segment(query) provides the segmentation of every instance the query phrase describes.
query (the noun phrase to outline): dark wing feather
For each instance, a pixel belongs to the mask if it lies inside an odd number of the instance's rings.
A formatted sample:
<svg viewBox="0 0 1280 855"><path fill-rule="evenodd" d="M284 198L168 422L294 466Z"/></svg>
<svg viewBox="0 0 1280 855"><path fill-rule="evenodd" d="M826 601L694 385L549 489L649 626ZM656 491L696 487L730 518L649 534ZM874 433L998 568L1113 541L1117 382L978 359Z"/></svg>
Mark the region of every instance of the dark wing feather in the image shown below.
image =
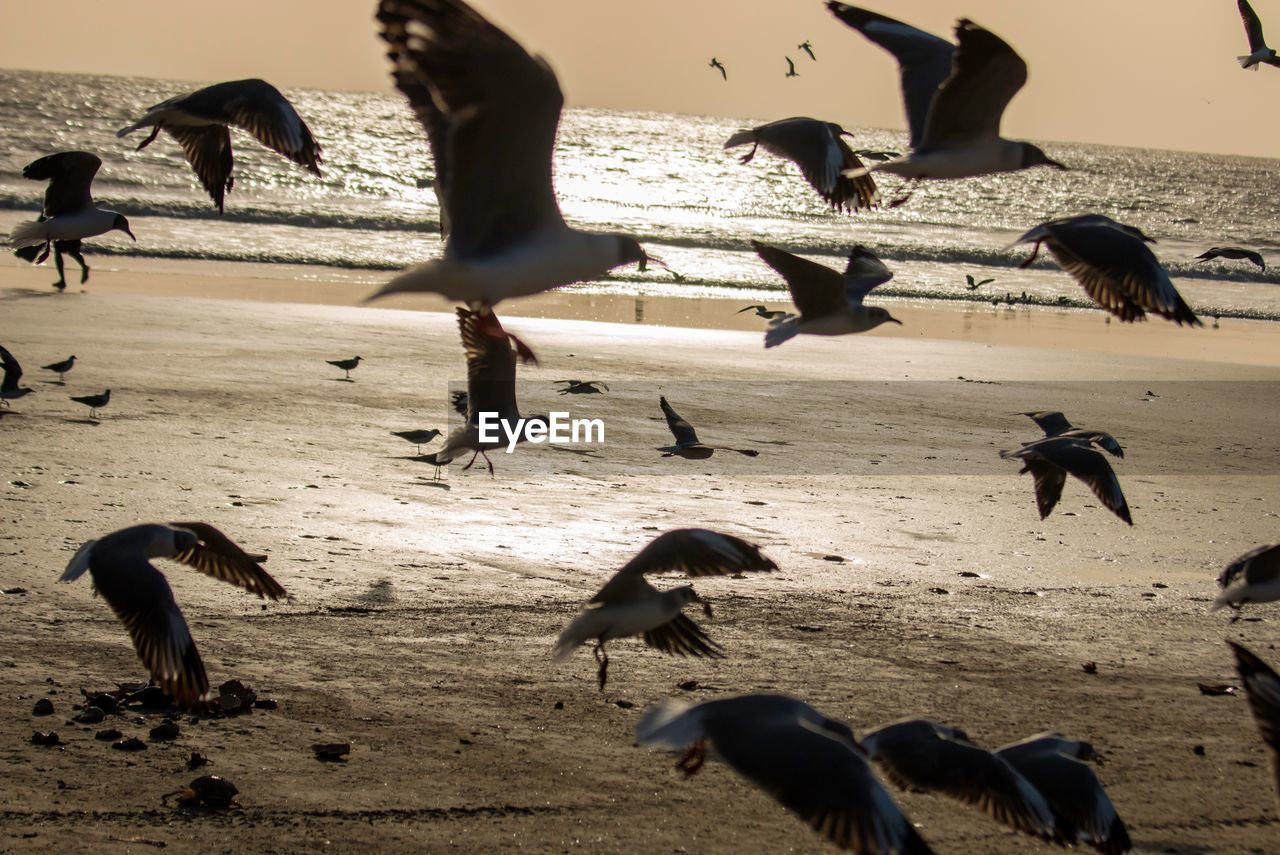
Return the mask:
<svg viewBox="0 0 1280 855"><path fill-rule="evenodd" d="M870 174L850 179L843 171L863 168L864 164L843 140L839 126L805 117L798 117L774 122L756 128L755 132L760 143L767 151L792 161L799 167L806 180L834 210L854 211L878 205L881 197Z"/></svg>
<svg viewBox="0 0 1280 855"><path fill-rule="evenodd" d="M959 45L954 55L952 73L938 89L919 145L919 149L944 148L951 144L998 137L1001 118L1009 102L1027 80L1027 65L1010 46L997 36L967 19L960 19L955 30Z"/></svg>
<svg viewBox="0 0 1280 855"><path fill-rule="evenodd" d="M1105 457L1086 442L1076 438L1051 438L1027 444L1016 452L1002 454L1002 456L1021 458L1036 481L1036 490L1042 518L1048 515L1060 497L1066 473L1086 484L1102 504L1127 523L1133 525L1131 515L1116 475Z"/></svg>
<svg viewBox="0 0 1280 855"><path fill-rule="evenodd" d="M192 548L177 553L171 558L214 578L240 587L263 598L278 600L287 597L284 588L259 565L267 558L262 555L250 555L214 526L201 522L174 522L170 525L189 530L197 536L199 543Z"/></svg>
<svg viewBox="0 0 1280 855"><path fill-rule="evenodd" d="M519 417L515 388L516 354L497 316L488 311L483 314L460 307L456 310L468 369L467 416L469 423L475 423L480 412L498 413L498 418L513 420Z"/></svg>
<svg viewBox="0 0 1280 855"><path fill-rule="evenodd" d="M224 106L226 121L253 135L260 143L320 177L322 153L309 128L292 105L278 89L265 81L254 79L224 85L235 87Z"/></svg>
<svg viewBox="0 0 1280 855"><path fill-rule="evenodd" d="M1263 741L1268 746L1271 757L1273 774L1278 800L1280 800L1280 675L1258 657L1241 645L1227 641L1235 654L1238 673L1245 686L1251 710Z"/></svg>
<svg viewBox="0 0 1280 855"><path fill-rule="evenodd" d="M19 363L6 348L0 345L0 366L3 370L3 379L0 383L0 388L9 389L16 388L23 372Z"/></svg>
<svg viewBox="0 0 1280 855"><path fill-rule="evenodd" d="M1247 0L1237 0L1238 10L1241 16L1249 41L1250 53L1254 52L1266 46L1262 25L1260 19Z"/></svg>
<svg viewBox="0 0 1280 855"><path fill-rule="evenodd" d="M696 432L689 422L682 418L669 404L664 397L660 397L660 406L666 418L667 424L673 435L678 446L699 445L700 443Z"/></svg>
<svg viewBox="0 0 1280 855"><path fill-rule="evenodd" d="M176 140L182 148L185 156L220 212L224 210L225 193L231 189L234 183L232 173L234 163L229 130L225 125L214 124L195 127L165 125L164 130Z"/></svg>
<svg viewBox="0 0 1280 855"><path fill-rule="evenodd" d="M997 756L1005 759L1044 796L1054 815L1060 840L1067 845L1084 842L1105 855L1122 855L1133 848L1126 827L1093 770L1079 760L1049 749L1023 753L998 751Z"/></svg>
<svg viewBox="0 0 1280 855"><path fill-rule="evenodd" d="M642 574L675 571L691 577L721 576L744 572L769 572L778 570L777 565L760 551L760 547L734 536L701 528L688 528L669 531L657 537L647 545L623 567L619 574Z"/></svg>
<svg viewBox="0 0 1280 855"><path fill-rule="evenodd" d="M803 321L841 312L847 304L844 276L837 271L771 246L753 240L752 245L759 256L784 279Z"/></svg>
<svg viewBox="0 0 1280 855"><path fill-rule="evenodd" d="M673 655L714 658L723 658L724 655L719 645L708 637L696 622L681 613L670 621L642 634L645 644L662 652Z"/></svg>
<svg viewBox="0 0 1280 855"><path fill-rule="evenodd" d="M46 218L77 212L92 205L91 184L101 165L100 158L88 152L78 151L68 151L45 156L27 165L22 173L25 179L50 182L45 194L43 212Z"/></svg>
<svg viewBox="0 0 1280 855"><path fill-rule="evenodd" d="M1061 411L1031 411L1022 413L1032 419L1042 430L1046 437L1056 436L1074 427Z"/></svg>

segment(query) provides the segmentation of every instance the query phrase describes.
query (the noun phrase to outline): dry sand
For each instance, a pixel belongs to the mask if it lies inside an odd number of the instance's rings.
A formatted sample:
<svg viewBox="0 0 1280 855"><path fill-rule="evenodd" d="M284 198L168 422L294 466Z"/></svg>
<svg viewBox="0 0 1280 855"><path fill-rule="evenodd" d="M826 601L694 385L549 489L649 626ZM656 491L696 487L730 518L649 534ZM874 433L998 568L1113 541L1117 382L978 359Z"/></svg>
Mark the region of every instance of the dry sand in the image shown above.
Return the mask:
<svg viewBox="0 0 1280 855"><path fill-rule="evenodd" d="M1108 758L1100 773L1141 852L1276 852L1280 835L1267 758L1242 697L1203 697L1195 684L1236 680L1224 638L1238 639L1275 662L1273 608L1239 624L1207 611L1217 571L1239 552L1277 539L1280 482L1275 431L1280 327L1233 320L1216 329L1107 325L1096 312L953 310L894 303L905 327L854 338L794 341L766 354L761 325L718 300L648 302L645 319L677 324L724 317L742 329L715 330L514 316L576 312L631 322L635 298L558 296L511 307L506 324L537 349L543 366L520 371L522 406L532 413L557 408L606 421L606 445L595 449L530 448L492 455L498 477L454 465L441 480L389 431L445 425L447 384L465 377L454 317L443 314L301 303L323 291L338 304L364 287L183 271L96 271L90 293L48 294L41 272L0 266L0 339L21 359L36 390L0 420L0 583L26 592L0 596L0 850L348 850L731 851L826 851L818 836L719 763L683 781L668 758L632 746L632 728L645 705L661 697L760 691L791 692L862 730L905 716L935 716L992 747L1048 728L1093 741ZM141 520L207 519L268 561L294 601L269 605L178 566L165 566L215 684L235 676L280 702L278 710L184 724L179 739L123 755L68 721L80 691L144 677L123 630L87 583L54 584L78 543ZM609 690L598 693L588 650L557 667L547 657L553 637L600 582L660 530L705 525L756 540L783 570L774 576L699 582L718 610L703 626L731 655L715 662L666 658L634 640L613 643ZM1129 453L1116 465L1137 524L1127 528L1073 480L1050 519L1038 521L1029 478L996 454L1037 433L1015 410L1050 407L1117 435ZM938 853L1052 851L948 800L904 794L898 798ZM197 775L183 766L194 749L240 788L240 810L205 816L162 806L161 797ZM725 452L696 463L658 454L669 438L656 403L664 393L708 443L759 449L756 459ZM552 379L604 379L607 395L557 397ZM351 741L349 763L320 764L308 749L314 741ZM114 391L96 425L68 394ZM61 387L37 367L72 353L81 360ZM107 722L143 739L159 717L130 714ZM348 384L323 361L357 354L366 359ZM31 731L55 728L65 748L32 747ZM193 293L301 301L293 303L181 297ZM57 713L33 718L32 703L47 695Z"/></svg>

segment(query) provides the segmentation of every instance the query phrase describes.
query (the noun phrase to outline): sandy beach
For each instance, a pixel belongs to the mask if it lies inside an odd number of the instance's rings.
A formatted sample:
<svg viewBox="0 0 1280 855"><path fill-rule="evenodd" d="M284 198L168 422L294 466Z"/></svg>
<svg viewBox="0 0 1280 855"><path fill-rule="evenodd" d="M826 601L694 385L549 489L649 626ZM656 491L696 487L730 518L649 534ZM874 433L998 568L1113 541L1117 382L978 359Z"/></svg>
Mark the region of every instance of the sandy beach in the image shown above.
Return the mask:
<svg viewBox="0 0 1280 855"><path fill-rule="evenodd" d="M887 303L904 326L840 340L803 337L766 353L762 323L723 299L647 300L605 293L560 292L508 306L503 323L537 350L542 365L519 370L521 409L603 419L604 445L492 453L497 475L453 465L440 480L392 430L446 426L448 389L466 380L455 320L447 306L417 300L357 308L368 282L234 266L129 260L123 270L103 261L86 292L52 293L45 272L0 262L0 340L23 362L30 394L0 419L4 466L0 494L0 767L6 780L0 851L318 851L786 851L825 852L826 843L720 763L685 781L667 757L633 746L633 726L648 703L764 690L793 693L861 731L907 716L937 717L991 748L1048 729L1093 742L1107 759L1099 772L1141 853L1268 852L1275 847L1277 815L1268 761L1243 697L1201 695L1197 683L1236 683L1227 637L1276 662L1273 611L1261 606L1240 623L1208 610L1218 570L1244 550L1276 540L1280 493L1275 384L1280 378L1280 325L1223 319L1220 329L1105 323L1102 313ZM146 678L122 628L87 583L55 583L79 543L139 521L206 520L257 552L293 600L271 605L175 565L164 565L215 684L236 677L280 706L229 719L182 719L179 738L126 755L70 721L81 692ZM609 687L600 693L588 649L559 666L548 658L553 638L603 580L660 531L683 526L711 527L761 544L781 573L698 582L717 612L702 625L729 653L721 662L667 658L633 640L613 643ZM997 453L1038 435L1018 410L1061 409L1078 424L1112 431L1127 450L1116 466L1136 523L1126 527L1074 480L1047 521L1037 519L1031 481ZM938 853L1052 850L944 798L899 793L900 803ZM240 789L239 809L217 814L179 812L160 799L197 775L184 765L195 750ZM723 450L704 462L661 457L669 438L657 397L664 394L708 443L760 451L754 459ZM554 379L602 379L604 395L558 397ZM96 423L68 397L107 389L113 398ZM107 723L142 739L160 717L130 712ZM318 763L310 744L350 741L348 763ZM63 385L37 367L74 353L80 360ZM349 383L324 360L363 356ZM52 729L64 747L31 746L31 731ZM35 718L32 704L47 696L56 712Z"/></svg>

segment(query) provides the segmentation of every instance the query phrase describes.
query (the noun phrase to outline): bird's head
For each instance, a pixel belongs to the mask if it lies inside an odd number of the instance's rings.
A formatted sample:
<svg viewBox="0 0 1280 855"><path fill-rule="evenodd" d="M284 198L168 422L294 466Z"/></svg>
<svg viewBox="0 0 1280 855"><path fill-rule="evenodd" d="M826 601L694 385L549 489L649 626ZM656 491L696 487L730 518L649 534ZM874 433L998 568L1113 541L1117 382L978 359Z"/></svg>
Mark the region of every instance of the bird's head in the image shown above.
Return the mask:
<svg viewBox="0 0 1280 855"><path fill-rule="evenodd" d="M136 237L131 231L128 220L123 214L117 214L114 219L111 230L118 230L123 232L130 236L136 242Z"/></svg>
<svg viewBox="0 0 1280 855"><path fill-rule="evenodd" d="M1037 146L1023 142L1022 147L1022 168L1028 168L1038 166L1047 166L1066 171L1069 167L1051 158L1041 149Z"/></svg>
<svg viewBox="0 0 1280 855"><path fill-rule="evenodd" d="M885 323L894 323L902 326L902 321L895 318L886 310L880 307L868 307L868 317L872 327L878 326Z"/></svg>
<svg viewBox="0 0 1280 855"><path fill-rule="evenodd" d="M693 587L687 585L673 589L673 593L679 601L682 608L689 603L694 602L701 604L703 609L704 615L709 618L712 617L712 609L710 603L697 594Z"/></svg>

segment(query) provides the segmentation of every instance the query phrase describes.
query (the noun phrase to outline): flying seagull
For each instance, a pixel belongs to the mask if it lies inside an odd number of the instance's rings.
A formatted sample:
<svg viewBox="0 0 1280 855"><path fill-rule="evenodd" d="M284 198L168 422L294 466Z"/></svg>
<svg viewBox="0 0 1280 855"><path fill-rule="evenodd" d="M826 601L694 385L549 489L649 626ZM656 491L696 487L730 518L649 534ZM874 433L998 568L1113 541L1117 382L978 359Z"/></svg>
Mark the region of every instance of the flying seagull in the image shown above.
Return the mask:
<svg viewBox="0 0 1280 855"><path fill-rule="evenodd" d="M727 82L727 72L724 66L717 58L713 57L709 64L710 68L717 70L721 73L723 80Z"/></svg>
<svg viewBox="0 0 1280 855"><path fill-rule="evenodd" d="M183 149L184 155L220 212L224 211L224 196L234 185L230 127L234 126L248 132L262 144L320 177L321 148L293 106L274 86L260 79L247 79L216 84L185 95L174 97L150 107L141 119L117 132L118 138L150 126L152 133L136 148L139 152L153 142L162 129L175 139Z"/></svg>
<svg viewBox="0 0 1280 855"><path fill-rule="evenodd" d="M11 408L9 401L20 398L34 391L33 389L19 385L23 372L20 364L6 348L0 345L0 367L3 371L3 378L0 382L0 403Z"/></svg>
<svg viewBox="0 0 1280 855"><path fill-rule="evenodd" d="M808 55L811 60L816 61L816 57L812 48L812 43L808 40L806 40L797 46L797 47Z"/></svg>
<svg viewBox="0 0 1280 855"><path fill-rule="evenodd" d="M1261 22L1259 18L1247 0L1237 0L1238 9L1242 19L1249 42L1250 54L1236 57L1242 68L1258 70L1260 63L1280 67L1280 60L1277 56L1276 51L1266 45Z"/></svg>
<svg viewBox="0 0 1280 855"><path fill-rule="evenodd" d="M912 180L962 178L1024 169L1041 165L1067 169L1031 143L1003 139L998 132L1006 106L1027 81L1027 66L1020 56L1002 39L968 19L961 18L954 29L959 46L888 17L831 0L827 7L836 17L894 55L900 66L903 96L910 130L912 150L908 156L868 167L869 171L885 171Z"/></svg>
<svg viewBox="0 0 1280 855"><path fill-rule="evenodd" d="M793 60L788 56L783 57L786 61L788 66L788 70L784 76L788 78L800 76L799 75L795 68Z"/></svg>
<svg viewBox="0 0 1280 855"><path fill-rule="evenodd" d="M1041 519L1046 518L1059 501L1068 473L1086 484L1103 505L1128 524L1133 525L1131 515L1117 478L1106 458L1085 440L1071 437L1051 437L1027 443L1015 451L1000 451L1001 459L1018 459L1024 464L1019 474L1029 473L1033 475L1037 503Z"/></svg>
<svg viewBox="0 0 1280 855"><path fill-rule="evenodd" d="M670 406L665 396L660 396L660 406L675 440L675 445L659 448L664 457L679 456L686 459L697 460L709 458L720 447L706 445L700 442L694 428ZM759 452L752 449L724 449L734 451L745 456L752 457L758 456Z"/></svg>
<svg viewBox="0 0 1280 855"><path fill-rule="evenodd" d="M671 530L655 538L608 581L560 635L551 653L555 662L568 658L578 646L594 641L594 657L599 664L597 677L600 690L606 686L609 660L605 646L610 640L641 634L646 645L671 655L722 658L722 650L695 622L683 615L683 607L692 602L701 603L705 616L711 617L711 607L689 584L662 591L650 584L645 575L670 571L682 572L690 577L723 576L745 572L771 572L778 569L776 564L761 553L759 547L739 538L705 529L692 528Z"/></svg>
<svg viewBox="0 0 1280 855"><path fill-rule="evenodd" d="M798 334L831 336L868 331L886 322L902 324L884 308L864 305L863 299L876 287L894 276L877 257L860 244L852 249L846 269L843 273L757 241L751 241L757 254L784 278L800 316L773 321L765 335L765 348L778 346Z"/></svg>
<svg viewBox="0 0 1280 855"><path fill-rule="evenodd" d="M1221 572L1217 581L1223 591L1214 601L1211 610L1217 610L1225 606L1239 610L1245 603L1262 603L1280 600L1280 543L1256 548L1238 557Z"/></svg>
<svg viewBox="0 0 1280 855"><path fill-rule="evenodd" d="M1105 855L1123 855L1133 848L1127 829L1095 773L1084 761L1091 760L1101 763L1101 758L1090 743L1069 739L1048 732L998 749L994 754L1019 772L1045 799L1054 817L1058 841L1068 844L1087 844Z"/></svg>
<svg viewBox="0 0 1280 855"><path fill-rule="evenodd" d="M168 558L263 597L278 600L287 596L285 590L260 566L267 556L248 554L214 526L200 522L135 525L82 544L58 581L71 582L89 571L96 592L101 595L127 629L137 653L153 679L178 706L189 708L198 703L210 689L205 670L186 621L164 576L148 559Z"/></svg>
<svg viewBox="0 0 1280 855"><path fill-rule="evenodd" d="M970 291L974 291L986 284L990 284L996 280L993 278L989 278L978 280L971 274L966 274L966 289Z"/></svg>
<svg viewBox="0 0 1280 855"><path fill-rule="evenodd" d="M392 434L409 442L415 444L417 453L421 453L421 445L429 443L436 437L441 435L441 431L437 429L429 429L425 430L415 430L391 432Z"/></svg>
<svg viewBox="0 0 1280 855"><path fill-rule="evenodd" d="M476 308L496 306L503 299L531 295L567 284L596 279L619 265L637 263L643 272L649 259L635 238L621 234L595 234L572 228L564 222L552 186L552 156L563 97L554 73L544 60L532 57L519 44L460 0L381 0L378 15L382 37L388 44L394 79L427 132L448 230L442 257L408 269L379 289L369 300L400 292L431 292Z"/></svg>
<svg viewBox="0 0 1280 855"><path fill-rule="evenodd" d="M1267 746L1277 798L1280 802L1280 676L1268 665L1246 648L1231 641L1227 641L1235 655L1238 673L1245 688L1251 710L1262 740Z"/></svg>
<svg viewBox="0 0 1280 855"><path fill-rule="evenodd" d="M1061 411L1028 411L1017 413L1031 418L1044 433L1045 437L1057 437L1062 436L1082 439L1098 446L1117 458L1124 458L1123 449L1115 438L1107 432L1077 428L1068 421Z"/></svg>
<svg viewBox="0 0 1280 855"><path fill-rule="evenodd" d="M1048 221L1024 233L1013 245L1025 243L1035 244L1032 254L1021 266L1025 268L1035 260L1042 244L1047 247L1059 265L1082 285L1090 297L1104 309L1124 322L1143 320L1148 311L1174 321L1177 325L1202 326L1202 323L1176 290L1167 272L1146 244L1155 242L1136 228L1120 223L1102 215L1091 214Z"/></svg>
<svg viewBox="0 0 1280 855"><path fill-rule="evenodd" d="M43 366L41 370L46 370L54 372L59 375L59 383L65 383L65 374L71 370L76 362L76 355L70 355L67 359Z"/></svg>
<svg viewBox="0 0 1280 855"><path fill-rule="evenodd" d="M1266 264L1261 254L1256 251L1240 247L1214 247L1196 257L1198 261L1205 261L1220 257L1233 260L1246 260L1259 267L1261 271L1266 271Z"/></svg>
<svg viewBox="0 0 1280 855"><path fill-rule="evenodd" d="M610 390L608 385L601 381L587 381L575 379L554 381L558 384L563 384L563 388L557 391L559 395L574 394L602 394Z"/></svg>
<svg viewBox="0 0 1280 855"><path fill-rule="evenodd" d="M750 144L753 148L739 160L745 164L752 160L758 147L796 164L808 182L834 210L854 211L879 206L881 197L873 178L868 175L850 179L844 172L862 167L863 163L841 137L853 135L837 124L804 117L796 117L772 122L733 134L723 147L729 149Z"/></svg>
<svg viewBox="0 0 1280 855"><path fill-rule="evenodd" d="M348 359L330 360L325 360L328 364L344 371L344 380L350 380L349 371L356 369L363 358L358 355Z"/></svg>
<svg viewBox="0 0 1280 855"><path fill-rule="evenodd" d="M861 744L871 759L883 769L889 779L902 789L923 792L937 792L976 807L1003 824L1022 832L1049 839L1054 837L1054 817L1042 795L1006 761L974 744L963 731L925 719L914 719L885 726L864 735Z"/></svg>
<svg viewBox="0 0 1280 855"><path fill-rule="evenodd" d="M119 229L136 241L125 215L97 207L92 200L91 184L101 164L100 158L88 152L68 151L45 156L27 165L22 173L25 179L50 182L46 190L41 215L38 220L19 224L10 234L10 244L17 248L15 254L27 262L42 264L52 251L59 280L52 285L61 291L66 287L63 257L64 253L76 260L81 269L80 285L88 281L90 270L81 253L83 240Z"/></svg>
<svg viewBox="0 0 1280 855"><path fill-rule="evenodd" d="M759 317L769 321L774 321L792 316L790 312L779 310L770 310L765 306L761 304L756 304L742 308L735 313L739 314L749 311L753 311Z"/></svg>
<svg viewBox="0 0 1280 855"><path fill-rule="evenodd" d="M800 700L785 695L756 694L714 699L695 705L669 698L647 709L636 728L636 743L655 749L684 753L676 765L687 777L699 772L709 754L716 756L799 817L830 842L857 855L928 855L932 852L874 774L861 747L847 724L829 718Z"/></svg>
<svg viewBox="0 0 1280 855"><path fill-rule="evenodd" d="M111 397L111 389L106 389L100 394L84 396L70 396L70 400L89 407L90 412L89 419L97 419L96 410L104 407L109 404Z"/></svg>

